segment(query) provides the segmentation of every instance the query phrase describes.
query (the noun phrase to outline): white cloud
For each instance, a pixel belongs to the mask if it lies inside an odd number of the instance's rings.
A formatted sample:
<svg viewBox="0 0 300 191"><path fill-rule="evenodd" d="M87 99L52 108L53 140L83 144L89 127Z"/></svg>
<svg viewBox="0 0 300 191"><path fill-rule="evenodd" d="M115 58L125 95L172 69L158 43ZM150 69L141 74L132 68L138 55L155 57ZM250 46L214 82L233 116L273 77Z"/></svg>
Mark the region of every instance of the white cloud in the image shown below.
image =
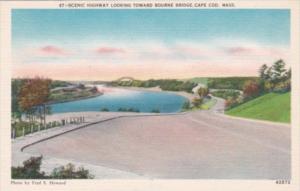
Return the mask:
<svg viewBox="0 0 300 191"><path fill-rule="evenodd" d="M84 78L92 77L91 72L97 79L96 71L102 74L98 77L103 77L110 72L114 72L113 77L122 76L127 72L141 76L153 77L158 76L185 76L230 75L256 75L259 67L263 64L270 64L280 58L285 60L288 65L290 58L290 51L288 47L266 45L251 41L239 40L225 40L221 39L207 43L182 41L173 43L167 43L158 41L140 42L96 42L70 45L62 46L64 45L42 44L20 48L14 51L14 62L18 69L17 73L21 74L26 62L26 67L36 67L45 64L52 65L61 70L64 68L79 67L83 70L87 70L87 72L82 72L82 75L91 73ZM32 50L47 46L59 47L70 54L65 55L60 55L56 58L44 56L42 58ZM40 70L32 70L37 72ZM101 49L101 54L98 53ZM48 70L51 70L51 65Z"/></svg>

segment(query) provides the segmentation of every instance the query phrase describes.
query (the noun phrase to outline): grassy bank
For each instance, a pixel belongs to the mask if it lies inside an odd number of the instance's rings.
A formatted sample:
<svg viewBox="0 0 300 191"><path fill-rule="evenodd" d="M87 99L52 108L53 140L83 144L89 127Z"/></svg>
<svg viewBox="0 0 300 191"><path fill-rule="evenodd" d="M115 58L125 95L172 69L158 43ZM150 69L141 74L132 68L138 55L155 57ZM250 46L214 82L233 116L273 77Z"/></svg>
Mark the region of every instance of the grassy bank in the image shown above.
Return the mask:
<svg viewBox="0 0 300 191"><path fill-rule="evenodd" d="M101 93L97 91L98 90L94 87L85 87L77 88L79 87L75 87L73 88L65 89L63 88L58 90L52 91L51 91L49 103L56 103L72 101L82 99L89 98L101 95Z"/></svg>
<svg viewBox="0 0 300 191"><path fill-rule="evenodd" d="M187 79L184 81L189 81L194 83L198 83L196 84L200 83L204 85L207 85L208 79L207 77L194 77L196 78Z"/></svg>
<svg viewBox="0 0 300 191"><path fill-rule="evenodd" d="M216 104L217 100L213 98L208 101L201 105L201 109L205 110L209 110L211 108Z"/></svg>
<svg viewBox="0 0 300 191"><path fill-rule="evenodd" d="M183 112L190 111L204 110L208 110L212 108L217 102L217 100L213 98L209 99L205 99L204 102L205 103L203 103L199 106L198 107L194 106L190 107L189 104L189 102L185 102L188 103L188 106L184 105L181 111Z"/></svg>
<svg viewBox="0 0 300 191"><path fill-rule="evenodd" d="M225 113L229 115L235 116L255 119L272 121L276 122L280 122L289 123L290 121L290 102L291 96L290 92L286 93L269 93L265 95L259 97L227 111Z"/></svg>

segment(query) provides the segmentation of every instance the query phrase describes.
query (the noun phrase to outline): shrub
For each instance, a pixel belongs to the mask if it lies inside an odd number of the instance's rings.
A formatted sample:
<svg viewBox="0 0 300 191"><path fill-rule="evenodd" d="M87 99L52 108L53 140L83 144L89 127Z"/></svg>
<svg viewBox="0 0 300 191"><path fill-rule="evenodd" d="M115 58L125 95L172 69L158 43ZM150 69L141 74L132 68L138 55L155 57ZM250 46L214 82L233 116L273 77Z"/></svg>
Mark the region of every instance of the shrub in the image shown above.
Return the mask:
<svg viewBox="0 0 300 191"><path fill-rule="evenodd" d="M239 104L238 100L231 97L229 98L225 101L225 105L226 109L230 109L238 105L239 105Z"/></svg>
<svg viewBox="0 0 300 191"><path fill-rule="evenodd" d="M160 113L160 110L158 109L154 109L150 112L155 113Z"/></svg>
<svg viewBox="0 0 300 191"><path fill-rule="evenodd" d="M45 174L44 172L40 172L40 166L42 162L42 156L38 157L32 157L29 159L23 162L23 166L19 167L12 167L12 178L17 179L39 179L46 178Z"/></svg>
<svg viewBox="0 0 300 191"><path fill-rule="evenodd" d="M271 92L274 88L274 83L273 83L269 81L265 81L264 84L264 88L265 92Z"/></svg>
<svg viewBox="0 0 300 191"><path fill-rule="evenodd" d="M125 108L119 108L118 111L125 112L140 112L140 110L139 109L131 108L127 108L129 109Z"/></svg>
<svg viewBox="0 0 300 191"><path fill-rule="evenodd" d="M89 170L87 170L82 167L80 167L76 170L75 166L72 164L70 163L65 166L62 166L54 169L51 174L50 177L50 178L57 179L91 179L95 177L89 173Z"/></svg>
<svg viewBox="0 0 300 191"><path fill-rule="evenodd" d="M125 108L119 108L118 111L122 111L123 112L128 110Z"/></svg>
<svg viewBox="0 0 300 191"><path fill-rule="evenodd" d="M127 109L128 112L140 112L140 110L138 109L132 108Z"/></svg>
<svg viewBox="0 0 300 191"><path fill-rule="evenodd" d="M277 84L276 85L273 90L275 92L282 93L290 91L291 86L290 81L291 80L285 80L287 81L280 82Z"/></svg>
<svg viewBox="0 0 300 191"><path fill-rule="evenodd" d="M196 107L200 107L203 102L203 98L194 98L193 101L193 105Z"/></svg>
<svg viewBox="0 0 300 191"><path fill-rule="evenodd" d="M247 81L244 86L243 89L244 97L249 98L247 97L252 98L258 96L260 92L259 90L259 86L257 82L255 81Z"/></svg>
<svg viewBox="0 0 300 191"><path fill-rule="evenodd" d="M55 168L49 176L44 173L46 172L40 171L40 167L42 163L42 156L39 157L32 157L27 160L23 162L23 166L16 167L12 167L11 170L11 175L13 179L90 179L94 178L94 176L90 174L88 170L84 169L83 167L79 167L77 170L74 165L70 163L65 166L60 166L62 167Z"/></svg>
<svg viewBox="0 0 300 191"><path fill-rule="evenodd" d="M229 97L236 98L240 96L240 92L239 91L231 90L219 90L217 91L211 93L211 94L216 97L219 97L224 99L228 99Z"/></svg>
<svg viewBox="0 0 300 191"><path fill-rule="evenodd" d="M128 109L127 110L127 111L132 112L136 111L135 110L134 108L130 108Z"/></svg>
<svg viewBox="0 0 300 191"><path fill-rule="evenodd" d="M101 111L106 112L110 111L109 110L108 108L102 108Z"/></svg>
<svg viewBox="0 0 300 191"><path fill-rule="evenodd" d="M186 110L190 109L190 103L191 102L188 101L184 102L182 106L182 110Z"/></svg>

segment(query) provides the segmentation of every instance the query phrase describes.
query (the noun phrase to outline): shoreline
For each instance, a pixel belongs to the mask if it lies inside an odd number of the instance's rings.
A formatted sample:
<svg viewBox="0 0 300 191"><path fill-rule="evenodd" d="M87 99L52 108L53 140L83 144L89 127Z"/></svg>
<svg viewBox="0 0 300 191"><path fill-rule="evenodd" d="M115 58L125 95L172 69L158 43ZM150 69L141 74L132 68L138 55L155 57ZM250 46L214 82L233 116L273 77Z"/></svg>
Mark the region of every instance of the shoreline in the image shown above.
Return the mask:
<svg viewBox="0 0 300 191"><path fill-rule="evenodd" d="M147 88L143 87L134 87L112 86L105 86L106 88L117 89L130 90L134 91L138 91L157 92L162 92L174 94L181 96L188 100L191 104L193 100L193 99L197 97L197 96L191 93L186 92L182 91L167 91L160 89L162 88L156 87ZM69 102L82 100L97 97L105 94L105 92L101 92L101 91L93 95L85 97L74 98L72 99L57 101L51 101L47 103L46 104L46 105L50 105ZM180 113L183 111L177 111L179 112L174 112L176 113ZM77 114L82 113L80 112L75 112ZM106 112L104 113L108 113L110 112ZM74 113L73 112L69 112L72 113Z"/></svg>
<svg viewBox="0 0 300 191"><path fill-rule="evenodd" d="M103 95L103 94L102 92L98 92L97 94L85 97L74 98L66 100L56 101L51 101L46 103L46 105L50 105L54 104L63 103L69 102L82 100L96 97Z"/></svg>
<svg viewBox="0 0 300 191"><path fill-rule="evenodd" d="M157 86L155 87L148 88L142 87L128 87L120 86L116 86L111 88L116 88L130 90L143 91L158 92L162 92L171 93L184 97L190 101L191 103L195 97L196 99L197 97L197 96L191 93L186 92L182 91L169 91L163 90ZM110 87L112 86L107 86Z"/></svg>

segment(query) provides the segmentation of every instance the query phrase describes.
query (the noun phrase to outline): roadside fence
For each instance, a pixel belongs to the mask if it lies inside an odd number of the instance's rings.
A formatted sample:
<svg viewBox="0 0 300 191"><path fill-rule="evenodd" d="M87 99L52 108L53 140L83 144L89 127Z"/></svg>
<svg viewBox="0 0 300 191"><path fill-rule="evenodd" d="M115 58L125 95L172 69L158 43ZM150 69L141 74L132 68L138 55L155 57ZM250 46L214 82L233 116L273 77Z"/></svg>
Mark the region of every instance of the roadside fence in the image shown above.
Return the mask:
<svg viewBox="0 0 300 191"><path fill-rule="evenodd" d="M36 121L34 123L30 123L27 121L21 121L12 123L11 128L11 138L14 139L18 137L22 137L33 133L45 130L52 128L59 127L64 127L70 125L75 125L85 123L85 118L84 116L80 116L78 117L74 117L64 118L60 120L51 121L47 123L45 125Z"/></svg>

